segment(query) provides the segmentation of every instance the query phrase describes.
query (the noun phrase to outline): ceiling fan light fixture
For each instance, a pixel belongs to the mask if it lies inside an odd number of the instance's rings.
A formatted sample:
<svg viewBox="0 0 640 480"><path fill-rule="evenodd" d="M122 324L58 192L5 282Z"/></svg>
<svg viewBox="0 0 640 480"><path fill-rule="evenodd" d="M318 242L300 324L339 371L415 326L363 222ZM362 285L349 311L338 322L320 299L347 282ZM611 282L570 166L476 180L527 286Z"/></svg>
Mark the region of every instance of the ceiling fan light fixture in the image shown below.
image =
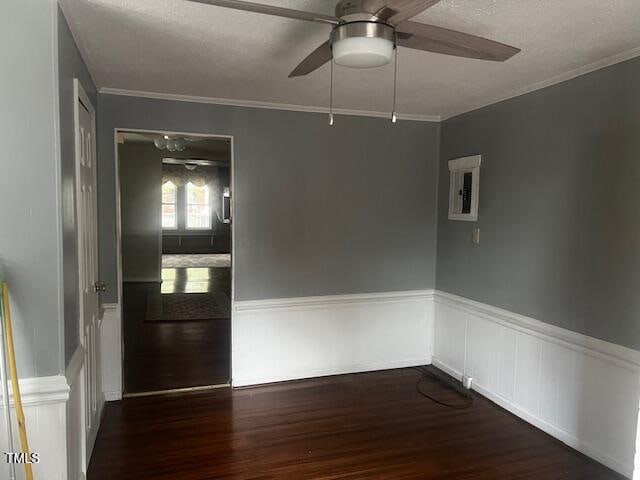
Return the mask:
<svg viewBox="0 0 640 480"><path fill-rule="evenodd" d="M378 38L349 38L336 42L333 46L333 54L336 63L342 66L354 68L368 68L379 67L387 64L391 61L393 52L393 43L387 40Z"/></svg>
<svg viewBox="0 0 640 480"><path fill-rule="evenodd" d="M354 68L371 68L378 67L388 64L392 59L395 46L394 39L394 30L391 26L381 23L366 21L359 21L340 25L334 28L331 38L333 58L338 65Z"/></svg>
<svg viewBox="0 0 640 480"><path fill-rule="evenodd" d="M505 61L522 50L517 48L484 38L437 26L414 22L409 20L442 0L338 0L334 15L321 14L277 6L245 0L190 0L194 2L242 11L333 25L330 40L324 42L303 59L289 74L289 78L307 75L321 67L333 58L337 63L351 67L377 67L391 61L391 51L398 46L448 55L494 61ZM361 41L345 41L354 37L363 37ZM396 30L401 36L396 38ZM382 39L387 41L369 40Z"/></svg>

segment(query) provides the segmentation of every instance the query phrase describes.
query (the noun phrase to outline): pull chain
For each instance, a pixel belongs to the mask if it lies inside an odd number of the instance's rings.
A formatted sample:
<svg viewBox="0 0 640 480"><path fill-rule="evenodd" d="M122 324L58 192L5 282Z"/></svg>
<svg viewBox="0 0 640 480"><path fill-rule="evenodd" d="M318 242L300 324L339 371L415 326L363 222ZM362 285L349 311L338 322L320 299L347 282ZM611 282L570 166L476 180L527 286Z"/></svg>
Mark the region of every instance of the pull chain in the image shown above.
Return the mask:
<svg viewBox="0 0 640 480"><path fill-rule="evenodd" d="M391 119L392 123L396 123L397 121L396 103L397 81L397 72L398 54L397 37L397 33L395 33L395 44L394 48L395 52L394 57L394 69L393 92L393 105Z"/></svg>
<svg viewBox="0 0 640 480"><path fill-rule="evenodd" d="M334 65L333 59L331 59L330 74L330 97L329 116L329 120L328 122L329 126L333 126L334 122L333 109L333 69Z"/></svg>

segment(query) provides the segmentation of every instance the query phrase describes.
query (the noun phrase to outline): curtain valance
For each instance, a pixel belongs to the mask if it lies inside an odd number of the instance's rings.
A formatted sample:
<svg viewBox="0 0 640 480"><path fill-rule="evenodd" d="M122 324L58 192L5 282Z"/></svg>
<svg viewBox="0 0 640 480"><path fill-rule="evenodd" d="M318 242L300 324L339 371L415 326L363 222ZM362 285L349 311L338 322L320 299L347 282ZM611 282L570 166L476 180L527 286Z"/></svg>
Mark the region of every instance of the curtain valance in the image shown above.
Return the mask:
<svg viewBox="0 0 640 480"><path fill-rule="evenodd" d="M217 168L213 167L205 167L199 166L193 170L188 170L184 165L174 164L163 164L162 173L162 182L165 183L169 180L177 186L183 186L190 182L196 186L201 187L209 184L213 182L217 175Z"/></svg>

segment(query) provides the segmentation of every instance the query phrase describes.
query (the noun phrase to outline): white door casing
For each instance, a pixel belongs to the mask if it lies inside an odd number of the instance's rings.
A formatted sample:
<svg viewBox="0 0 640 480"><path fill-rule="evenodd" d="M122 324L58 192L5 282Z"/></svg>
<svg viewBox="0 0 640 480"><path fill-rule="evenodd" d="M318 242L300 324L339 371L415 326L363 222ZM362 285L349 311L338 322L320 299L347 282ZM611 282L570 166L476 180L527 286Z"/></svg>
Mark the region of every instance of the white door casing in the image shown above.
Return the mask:
<svg viewBox="0 0 640 480"><path fill-rule="evenodd" d="M95 110L78 80L74 78L75 118L76 185L76 214L78 233L79 297L80 340L85 353L81 376L83 444L82 460L85 473L95 441L99 424L102 392L99 363L100 356L99 327L99 315L100 305L99 296L102 286L99 281L98 268L97 204L96 147Z"/></svg>

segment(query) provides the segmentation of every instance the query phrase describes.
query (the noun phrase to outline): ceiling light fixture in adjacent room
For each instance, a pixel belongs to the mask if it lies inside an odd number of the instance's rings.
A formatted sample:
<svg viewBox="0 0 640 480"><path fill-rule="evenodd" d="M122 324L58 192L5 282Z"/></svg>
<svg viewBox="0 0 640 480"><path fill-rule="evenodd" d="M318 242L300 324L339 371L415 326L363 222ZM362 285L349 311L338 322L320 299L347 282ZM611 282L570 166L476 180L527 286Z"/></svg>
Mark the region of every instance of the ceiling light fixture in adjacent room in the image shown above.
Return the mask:
<svg viewBox="0 0 640 480"><path fill-rule="evenodd" d="M155 147L161 150L176 151L181 151L185 150L186 146L186 142L184 138L171 138L167 135L162 135L164 136L154 139L154 143Z"/></svg>

